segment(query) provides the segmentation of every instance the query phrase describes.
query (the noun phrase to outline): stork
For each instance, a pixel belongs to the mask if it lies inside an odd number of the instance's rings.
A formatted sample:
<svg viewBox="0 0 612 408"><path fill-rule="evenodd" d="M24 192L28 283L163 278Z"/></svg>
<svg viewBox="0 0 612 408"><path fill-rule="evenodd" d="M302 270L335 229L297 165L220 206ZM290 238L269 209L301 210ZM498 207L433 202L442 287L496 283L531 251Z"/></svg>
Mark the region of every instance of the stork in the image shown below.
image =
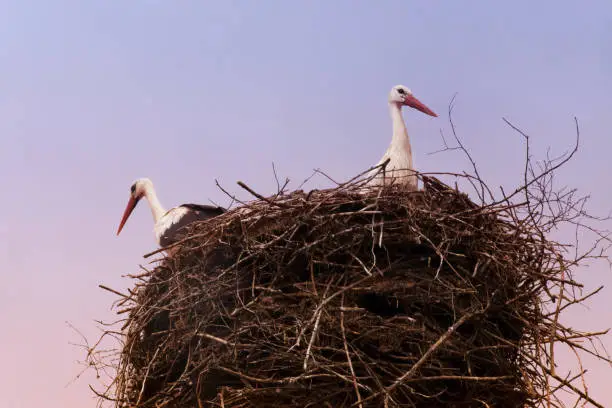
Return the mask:
<svg viewBox="0 0 612 408"><path fill-rule="evenodd" d="M396 85L391 90L388 98L388 102L392 123L392 139L390 145L377 166L389 160L384 170L375 167L369 175L370 179L367 184L369 186L377 186L394 183L405 186L409 190L413 191L417 190L417 178L414 171L412 153L410 141L405 123L402 116L402 106L408 106L431 116L437 117L437 115L415 97L410 89L402 85Z"/></svg>
<svg viewBox="0 0 612 408"><path fill-rule="evenodd" d="M166 247L178 241L178 236L182 229L193 222L213 218L225 212L224 208L215 206L194 204L183 204L166 211L162 206L158 198L150 178L142 178L135 181L131 186L130 196L122 218L117 231L118 236L130 215L138 203L143 197L147 199L149 205L153 216L154 224L154 231L157 242L160 247Z"/></svg>

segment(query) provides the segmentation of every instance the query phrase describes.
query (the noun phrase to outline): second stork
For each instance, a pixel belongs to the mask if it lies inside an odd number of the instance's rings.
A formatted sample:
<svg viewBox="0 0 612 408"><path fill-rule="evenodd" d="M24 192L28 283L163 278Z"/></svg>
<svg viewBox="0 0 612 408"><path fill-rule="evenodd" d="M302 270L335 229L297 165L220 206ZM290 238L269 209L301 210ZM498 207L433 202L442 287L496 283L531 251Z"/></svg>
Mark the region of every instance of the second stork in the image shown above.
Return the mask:
<svg viewBox="0 0 612 408"><path fill-rule="evenodd" d="M409 190L417 190L417 178L414 170L412 153L410 141L405 123L402 116L402 106L408 106L431 116L437 117L437 115L414 96L410 89L402 85L398 85L393 87L389 94L388 102L392 121L392 139L389 147L378 164L378 166L388 160L385 169L375 168L370 174L369 186L376 186L390 184L399 184L406 187Z"/></svg>
<svg viewBox="0 0 612 408"><path fill-rule="evenodd" d="M138 203L143 197L147 199L149 205L153 216L154 224L154 231L157 242L160 247L166 247L178 241L179 235L186 226L194 222L209 219L220 215L226 211L224 208L215 206L194 204L183 204L166 211L162 206L157 196L152 183L148 178L141 178L134 182L131 187L129 200L120 223L117 233L118 236L130 215Z"/></svg>

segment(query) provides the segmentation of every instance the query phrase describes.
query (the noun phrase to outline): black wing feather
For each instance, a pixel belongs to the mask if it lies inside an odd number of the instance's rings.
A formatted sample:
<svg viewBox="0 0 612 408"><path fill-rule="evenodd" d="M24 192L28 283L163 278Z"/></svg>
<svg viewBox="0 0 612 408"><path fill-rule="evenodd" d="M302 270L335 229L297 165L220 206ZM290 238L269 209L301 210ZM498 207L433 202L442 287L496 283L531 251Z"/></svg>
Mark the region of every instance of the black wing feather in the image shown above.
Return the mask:
<svg viewBox="0 0 612 408"><path fill-rule="evenodd" d="M180 206L190 210L175 223L165 230L159 241L159 246L164 247L171 245L176 242L181 238L181 234L185 232L182 229L194 222L201 221L213 218L226 212L224 208L215 206L192 204L184 204Z"/></svg>
<svg viewBox="0 0 612 408"><path fill-rule="evenodd" d="M226 209L222 207L209 205L204 205L189 203L185 204L180 205L193 211L197 211L206 214L211 218L215 216L220 215L226 212Z"/></svg>

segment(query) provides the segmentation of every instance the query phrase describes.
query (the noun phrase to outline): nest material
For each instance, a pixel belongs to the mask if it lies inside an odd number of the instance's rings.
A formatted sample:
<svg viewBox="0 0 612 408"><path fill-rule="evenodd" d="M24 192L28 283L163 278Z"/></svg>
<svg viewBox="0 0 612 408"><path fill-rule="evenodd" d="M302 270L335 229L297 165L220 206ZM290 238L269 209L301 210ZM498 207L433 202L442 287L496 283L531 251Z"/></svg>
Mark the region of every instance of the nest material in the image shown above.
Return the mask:
<svg viewBox="0 0 612 408"><path fill-rule="evenodd" d="M424 191L407 193L391 188L364 194L348 189L293 193L259 201L194 226L174 254L149 273L140 276L133 294L116 385L119 405L145 407L352 407L512 407L537 406L546 395L535 355L541 334L553 323L542 318L539 297L548 280L559 276L553 245L511 218L509 206L486 207L474 205L466 196L432 179L426 179Z"/></svg>

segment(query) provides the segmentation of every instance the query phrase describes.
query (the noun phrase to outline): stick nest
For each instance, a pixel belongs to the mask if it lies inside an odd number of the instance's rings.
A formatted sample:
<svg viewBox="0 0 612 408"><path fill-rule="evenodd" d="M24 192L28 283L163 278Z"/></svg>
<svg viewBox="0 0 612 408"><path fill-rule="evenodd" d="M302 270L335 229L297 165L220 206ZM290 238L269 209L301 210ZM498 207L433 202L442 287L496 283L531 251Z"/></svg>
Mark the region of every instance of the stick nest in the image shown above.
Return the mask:
<svg viewBox="0 0 612 408"><path fill-rule="evenodd" d="M122 336L123 346L114 383L116 405L135 407L359 407L513 407L538 406L550 398L550 363L545 343L559 337L564 329L546 309L543 300L549 284L556 285L569 280L557 245L547 240L528 223L517 221L515 205L476 205L461 193L432 178L426 178L424 191L406 192L392 187L366 193L350 186L307 193L300 191L259 199L212 220L193 225L187 236L155 269L136 277L138 284L121 303L129 313Z"/></svg>

